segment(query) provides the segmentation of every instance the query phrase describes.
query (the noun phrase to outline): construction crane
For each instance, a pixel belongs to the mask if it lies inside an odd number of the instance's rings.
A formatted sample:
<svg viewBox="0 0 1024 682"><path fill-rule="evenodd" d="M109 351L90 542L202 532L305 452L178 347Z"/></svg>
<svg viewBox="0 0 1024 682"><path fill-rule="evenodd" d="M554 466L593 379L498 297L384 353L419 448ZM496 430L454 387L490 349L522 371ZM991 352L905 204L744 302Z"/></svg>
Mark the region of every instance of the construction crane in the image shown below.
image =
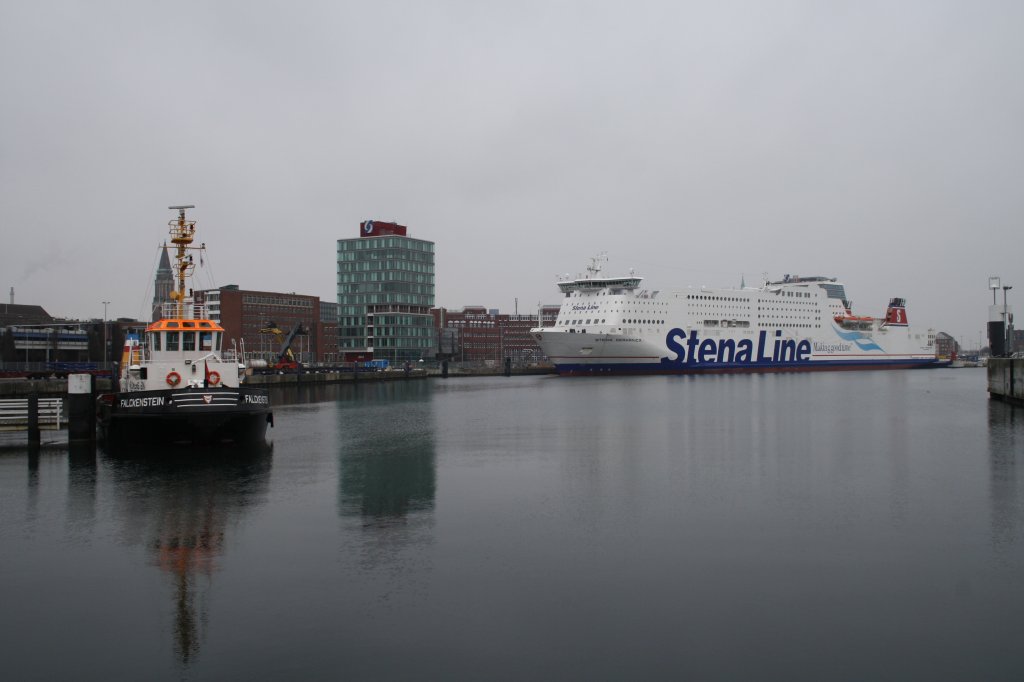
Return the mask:
<svg viewBox="0 0 1024 682"><path fill-rule="evenodd" d="M280 344L275 363L270 366L276 369L297 369L301 366L291 350L291 345L295 337L300 334L308 335L308 330L300 323L296 323L292 329L286 333L273 321L269 321L259 332L266 334L272 334Z"/></svg>

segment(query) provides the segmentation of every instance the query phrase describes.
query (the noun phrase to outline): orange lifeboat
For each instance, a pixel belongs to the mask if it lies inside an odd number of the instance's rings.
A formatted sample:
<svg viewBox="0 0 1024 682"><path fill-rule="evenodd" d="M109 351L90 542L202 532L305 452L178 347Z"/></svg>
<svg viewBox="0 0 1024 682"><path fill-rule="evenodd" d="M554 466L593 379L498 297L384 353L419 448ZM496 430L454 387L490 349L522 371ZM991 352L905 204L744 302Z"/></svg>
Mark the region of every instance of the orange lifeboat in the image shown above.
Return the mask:
<svg viewBox="0 0 1024 682"><path fill-rule="evenodd" d="M869 316L855 316L848 309L844 315L838 315L834 317L834 321L841 326L847 328L851 328L866 329L871 327L877 319Z"/></svg>

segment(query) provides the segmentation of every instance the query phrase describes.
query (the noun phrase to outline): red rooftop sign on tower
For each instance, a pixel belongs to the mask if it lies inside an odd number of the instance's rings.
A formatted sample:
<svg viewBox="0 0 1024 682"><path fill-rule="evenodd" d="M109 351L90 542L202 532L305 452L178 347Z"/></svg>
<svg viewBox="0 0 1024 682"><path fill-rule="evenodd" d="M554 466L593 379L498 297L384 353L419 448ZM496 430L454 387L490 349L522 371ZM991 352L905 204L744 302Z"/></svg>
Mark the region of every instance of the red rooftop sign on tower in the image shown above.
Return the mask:
<svg viewBox="0 0 1024 682"><path fill-rule="evenodd" d="M371 220L367 220L360 223L360 237L373 237L389 235L407 236L407 227L395 223Z"/></svg>

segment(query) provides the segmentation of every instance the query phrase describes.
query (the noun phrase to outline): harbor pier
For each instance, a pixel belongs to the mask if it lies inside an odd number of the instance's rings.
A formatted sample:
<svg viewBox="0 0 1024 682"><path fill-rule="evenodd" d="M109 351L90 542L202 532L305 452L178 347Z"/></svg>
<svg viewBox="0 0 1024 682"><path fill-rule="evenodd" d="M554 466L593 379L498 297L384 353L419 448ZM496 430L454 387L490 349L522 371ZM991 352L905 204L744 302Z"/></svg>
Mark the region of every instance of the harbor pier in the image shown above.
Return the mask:
<svg viewBox="0 0 1024 682"><path fill-rule="evenodd" d="M1019 406L1024 406L1024 358L990 358L987 365L988 377L988 390L991 398Z"/></svg>

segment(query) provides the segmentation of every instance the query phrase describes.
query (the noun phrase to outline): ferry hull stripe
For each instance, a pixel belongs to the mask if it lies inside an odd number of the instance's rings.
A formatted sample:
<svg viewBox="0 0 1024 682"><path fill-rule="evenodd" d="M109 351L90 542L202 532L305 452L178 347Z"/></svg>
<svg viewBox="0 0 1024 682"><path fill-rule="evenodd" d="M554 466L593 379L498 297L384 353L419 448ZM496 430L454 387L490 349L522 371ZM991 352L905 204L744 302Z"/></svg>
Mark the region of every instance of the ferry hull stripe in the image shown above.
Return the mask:
<svg viewBox="0 0 1024 682"><path fill-rule="evenodd" d="M832 361L818 361L811 363L782 363L755 365L745 364L714 364L689 366L683 365L644 363L558 363L556 369L559 374L568 376L589 375L692 374L794 372L848 370L895 369L907 369L941 367L950 363L932 358L920 359L880 360L869 362L862 360Z"/></svg>

